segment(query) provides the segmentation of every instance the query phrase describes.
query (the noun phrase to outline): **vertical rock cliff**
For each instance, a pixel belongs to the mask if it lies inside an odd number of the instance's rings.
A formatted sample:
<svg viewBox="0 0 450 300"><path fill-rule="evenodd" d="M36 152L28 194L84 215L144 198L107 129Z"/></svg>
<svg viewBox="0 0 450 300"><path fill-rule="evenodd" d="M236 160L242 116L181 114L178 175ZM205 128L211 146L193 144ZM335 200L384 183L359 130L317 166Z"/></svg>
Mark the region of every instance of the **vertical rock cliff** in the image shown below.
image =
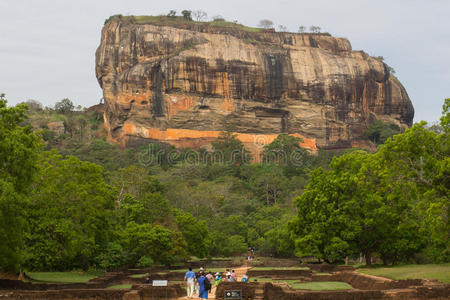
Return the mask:
<svg viewBox="0 0 450 300"><path fill-rule="evenodd" d="M363 133L371 121L378 119L404 127L411 126L414 110L406 91L399 81L391 74L385 64L361 51L352 51L349 40L322 34L305 34L283 33L214 26L210 23L198 24L164 25L153 22L137 24L132 17L109 21L102 30L101 41L96 53L96 74L103 91L106 106L105 121L111 138L123 144L132 143L143 139L160 141L183 147L200 147L211 141L223 130L234 131L242 141L253 150L271 141L281 132L304 137L304 146L310 149L325 148L343 148L361 145Z"/></svg>

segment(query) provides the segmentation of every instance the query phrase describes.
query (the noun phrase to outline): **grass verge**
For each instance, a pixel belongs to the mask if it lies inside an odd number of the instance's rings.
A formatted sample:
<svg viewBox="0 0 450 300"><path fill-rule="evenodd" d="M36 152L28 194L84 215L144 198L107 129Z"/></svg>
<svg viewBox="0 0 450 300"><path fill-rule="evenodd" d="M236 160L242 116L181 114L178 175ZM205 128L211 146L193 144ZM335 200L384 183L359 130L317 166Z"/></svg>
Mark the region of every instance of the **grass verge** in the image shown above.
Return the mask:
<svg viewBox="0 0 450 300"><path fill-rule="evenodd" d="M130 289L132 286L132 284L121 284L119 285L115 285L107 287L107 289Z"/></svg>
<svg viewBox="0 0 450 300"><path fill-rule="evenodd" d="M407 279L436 279L444 283L450 283L450 262L445 264L432 264L416 265L418 264L410 265L404 265L389 267L361 268L356 271L366 274L377 276L385 277L396 280Z"/></svg>
<svg viewBox="0 0 450 300"><path fill-rule="evenodd" d="M333 290L343 290L352 289L352 286L344 282L335 282L332 281L328 282L319 282L297 283L293 283L289 285L294 289L314 290L318 291Z"/></svg>
<svg viewBox="0 0 450 300"><path fill-rule="evenodd" d="M34 281L54 283L86 283L91 279L95 278L104 274L104 272L79 272L73 271L71 272L27 272L27 275Z"/></svg>
<svg viewBox="0 0 450 300"><path fill-rule="evenodd" d="M149 275L150 274L145 273L143 274L135 274L128 276L131 278L143 278Z"/></svg>

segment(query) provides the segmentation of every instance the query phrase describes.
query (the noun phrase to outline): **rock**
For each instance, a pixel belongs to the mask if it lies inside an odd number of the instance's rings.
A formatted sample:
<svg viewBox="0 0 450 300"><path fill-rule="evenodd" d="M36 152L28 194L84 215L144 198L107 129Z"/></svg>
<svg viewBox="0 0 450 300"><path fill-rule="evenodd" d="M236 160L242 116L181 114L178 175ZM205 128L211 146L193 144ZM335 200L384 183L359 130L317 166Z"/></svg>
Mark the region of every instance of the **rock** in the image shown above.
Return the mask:
<svg viewBox="0 0 450 300"><path fill-rule="evenodd" d="M125 18L111 20L103 27L100 45L96 52L96 74L105 99L105 122L110 139L125 145L144 140L162 141L180 147L200 147L215 139L220 132L225 130L232 131L254 152L281 133L286 133L304 137L304 147L314 150L318 148L344 148L368 144L361 139L369 123L376 119L396 124L404 128L412 124L414 110L406 91L399 81L391 74L387 65L361 51L352 51L349 40L322 34L302 34L267 31L257 32L213 26L208 23L174 26L158 24L137 24Z"/></svg>

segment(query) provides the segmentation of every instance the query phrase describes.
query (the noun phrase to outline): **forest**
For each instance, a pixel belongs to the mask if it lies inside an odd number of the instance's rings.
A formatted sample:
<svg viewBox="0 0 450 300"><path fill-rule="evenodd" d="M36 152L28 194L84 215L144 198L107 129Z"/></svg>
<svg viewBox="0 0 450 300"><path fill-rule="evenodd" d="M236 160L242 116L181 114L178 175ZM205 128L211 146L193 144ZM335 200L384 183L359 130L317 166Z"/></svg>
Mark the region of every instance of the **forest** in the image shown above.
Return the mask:
<svg viewBox="0 0 450 300"><path fill-rule="evenodd" d="M450 99L445 100L440 124L430 126L423 121L402 132L395 125L373 122L364 136L378 146L373 152L355 148L343 151L321 150L317 153L310 153L299 146L300 139L283 134L264 148L263 159L256 163L237 138L231 133L223 132L209 150L177 149L167 145L150 144L124 149L107 141L101 114L95 110L76 108L70 100L64 99L50 109L32 101L9 107L3 93L0 99L0 269L7 271L32 270L113 269L123 267L169 265L196 258L226 257L245 254L248 246L255 247L262 256L312 258L330 263L342 263L346 257L359 258L362 254L369 266L374 258L381 260L384 264L442 262L450 262L449 194L450 182ZM278 153L301 158L295 161L279 159ZM219 152L224 159L220 162L210 159ZM60 131L50 127L51 123L60 125Z"/></svg>

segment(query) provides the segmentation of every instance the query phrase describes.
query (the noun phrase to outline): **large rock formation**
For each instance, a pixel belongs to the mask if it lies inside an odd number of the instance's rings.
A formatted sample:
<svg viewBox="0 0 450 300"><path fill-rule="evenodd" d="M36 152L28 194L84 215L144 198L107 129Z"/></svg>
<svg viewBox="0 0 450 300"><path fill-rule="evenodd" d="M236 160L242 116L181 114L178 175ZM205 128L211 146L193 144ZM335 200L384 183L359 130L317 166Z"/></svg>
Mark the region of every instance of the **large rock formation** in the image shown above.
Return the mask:
<svg viewBox="0 0 450 300"><path fill-rule="evenodd" d="M111 139L127 144L142 139L158 140L179 146L198 147L208 143L224 130L236 132L241 140L253 150L271 141L282 132L304 137L304 147L342 148L361 145L362 136L369 123L378 119L405 127L411 125L414 112L411 102L404 88L383 62L361 51L352 51L349 40L322 34L306 34L284 33L214 26L210 24L187 23L169 26L156 23L138 24L131 17L109 21L102 30L101 43L96 52L96 74L104 95L106 105L105 120Z"/></svg>

